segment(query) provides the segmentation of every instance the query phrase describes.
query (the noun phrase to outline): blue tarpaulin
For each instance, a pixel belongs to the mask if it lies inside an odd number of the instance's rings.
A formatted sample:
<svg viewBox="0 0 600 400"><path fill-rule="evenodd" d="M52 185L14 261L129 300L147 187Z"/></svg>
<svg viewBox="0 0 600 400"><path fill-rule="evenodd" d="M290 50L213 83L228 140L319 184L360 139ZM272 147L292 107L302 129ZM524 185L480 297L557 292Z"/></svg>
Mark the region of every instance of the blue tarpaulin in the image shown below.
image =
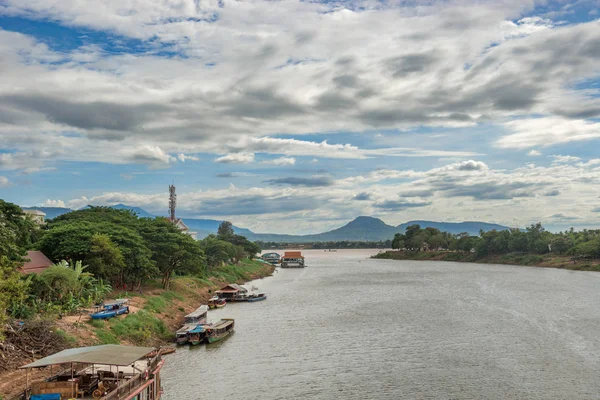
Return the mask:
<svg viewBox="0 0 600 400"><path fill-rule="evenodd" d="M61 400L61 394L59 393L54 393L50 394L43 394L31 395L30 399L33 400Z"/></svg>

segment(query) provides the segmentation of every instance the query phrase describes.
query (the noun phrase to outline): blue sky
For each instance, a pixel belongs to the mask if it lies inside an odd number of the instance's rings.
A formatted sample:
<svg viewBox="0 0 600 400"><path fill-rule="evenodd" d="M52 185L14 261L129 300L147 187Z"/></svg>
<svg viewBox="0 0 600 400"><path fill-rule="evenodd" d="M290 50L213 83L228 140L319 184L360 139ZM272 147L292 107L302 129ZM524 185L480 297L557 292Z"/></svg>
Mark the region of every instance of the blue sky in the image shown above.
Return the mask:
<svg viewBox="0 0 600 400"><path fill-rule="evenodd" d="M448 221L480 220L521 227L539 220L553 230L600 225L600 83L600 1L445 1L253 2L175 0L149 3L142 9L135 0L3 0L0 9L0 198L26 206L38 205L75 207L123 203L166 214L168 184L177 184L180 216L226 219L259 232L308 233L334 228L360 215L372 215L394 225L413 219Z"/></svg>

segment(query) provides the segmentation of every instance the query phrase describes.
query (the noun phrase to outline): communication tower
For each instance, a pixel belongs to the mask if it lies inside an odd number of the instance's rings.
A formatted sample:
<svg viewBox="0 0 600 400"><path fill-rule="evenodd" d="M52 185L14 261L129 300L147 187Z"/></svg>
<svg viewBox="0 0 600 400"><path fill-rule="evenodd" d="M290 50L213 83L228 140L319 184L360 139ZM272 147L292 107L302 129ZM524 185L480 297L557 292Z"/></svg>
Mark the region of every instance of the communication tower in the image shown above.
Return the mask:
<svg viewBox="0 0 600 400"><path fill-rule="evenodd" d="M169 211L170 221L173 223L177 222L176 221L176 213L175 215L176 207L176 199L177 197L176 192L176 188L174 185L170 185L169 188Z"/></svg>

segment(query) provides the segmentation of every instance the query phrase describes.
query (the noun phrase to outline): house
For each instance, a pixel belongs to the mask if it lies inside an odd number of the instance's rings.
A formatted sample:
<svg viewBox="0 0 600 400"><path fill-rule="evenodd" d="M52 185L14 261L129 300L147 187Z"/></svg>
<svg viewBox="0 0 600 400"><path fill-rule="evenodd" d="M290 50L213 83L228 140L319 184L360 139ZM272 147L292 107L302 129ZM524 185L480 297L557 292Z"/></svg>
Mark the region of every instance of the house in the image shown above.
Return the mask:
<svg viewBox="0 0 600 400"><path fill-rule="evenodd" d="M215 292L218 297L223 299L230 300L238 297L243 294L245 294L249 291L247 289L239 285L235 284L230 284Z"/></svg>
<svg viewBox="0 0 600 400"><path fill-rule="evenodd" d="M185 224L181 218L179 218L174 222L176 226L181 232L190 236L194 239L197 240L197 232L191 231L187 225Z"/></svg>
<svg viewBox="0 0 600 400"><path fill-rule="evenodd" d="M20 271L24 274L41 273L53 264L41 251L28 251L25 259L29 261L27 261L20 267Z"/></svg>
<svg viewBox="0 0 600 400"><path fill-rule="evenodd" d="M43 212L39 210L33 209L27 209L22 211L27 215L25 216L30 216L33 221L39 225L43 225L45 222L44 217L45 219L46 213Z"/></svg>

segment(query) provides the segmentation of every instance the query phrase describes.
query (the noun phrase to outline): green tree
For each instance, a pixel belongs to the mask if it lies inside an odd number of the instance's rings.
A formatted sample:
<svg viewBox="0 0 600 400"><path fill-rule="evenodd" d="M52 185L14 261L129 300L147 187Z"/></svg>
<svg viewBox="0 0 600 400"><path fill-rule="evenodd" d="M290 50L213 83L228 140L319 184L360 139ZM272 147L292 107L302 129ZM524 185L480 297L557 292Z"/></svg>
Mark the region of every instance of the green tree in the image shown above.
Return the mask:
<svg viewBox="0 0 600 400"><path fill-rule="evenodd" d="M123 255L119 247L111 241L110 237L106 234L100 234L96 233L91 238L91 244L89 252L85 259L88 266L88 270L96 276L105 278L115 282L119 282L126 267Z"/></svg>
<svg viewBox="0 0 600 400"><path fill-rule="evenodd" d="M162 276L162 284L164 289L169 289L172 277L176 274L191 273L197 273L205 270L204 265L205 265L204 254L200 244L194 239L188 235L181 233L172 223L165 219L157 219L151 220L147 219L141 222L142 226L141 233L152 252L152 259L155 263Z"/></svg>
<svg viewBox="0 0 600 400"><path fill-rule="evenodd" d="M217 233L218 237L222 240L226 240L234 236L235 234L232 223L228 221L224 221L219 225Z"/></svg>
<svg viewBox="0 0 600 400"><path fill-rule="evenodd" d="M237 251L234 245L226 241L220 239L214 235L210 235L199 242L205 253L207 265L212 268L225 263L229 262L236 257Z"/></svg>
<svg viewBox="0 0 600 400"><path fill-rule="evenodd" d="M404 235L400 233L396 233L394 236L391 247L394 249L399 250L404 248L405 246L405 235Z"/></svg>

